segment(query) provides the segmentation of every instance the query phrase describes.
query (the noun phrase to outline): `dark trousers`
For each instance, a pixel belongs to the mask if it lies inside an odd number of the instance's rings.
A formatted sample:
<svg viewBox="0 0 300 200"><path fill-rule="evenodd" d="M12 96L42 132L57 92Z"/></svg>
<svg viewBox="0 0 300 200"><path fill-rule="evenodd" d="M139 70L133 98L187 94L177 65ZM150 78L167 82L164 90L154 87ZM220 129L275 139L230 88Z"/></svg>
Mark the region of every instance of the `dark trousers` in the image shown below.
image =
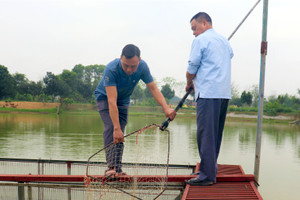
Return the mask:
<svg viewBox="0 0 300 200"><path fill-rule="evenodd" d="M200 175L197 177L201 180L204 180L216 182L217 166L217 161L220 149L223 133L227 110L228 104L229 99L212 99L198 98L197 103L197 137L198 149L201 160L200 167Z"/></svg>
<svg viewBox="0 0 300 200"><path fill-rule="evenodd" d="M111 119L109 113L109 109L107 100L96 101L97 108L101 118L104 124L103 138L105 150L106 160L109 168L115 167L117 172L121 172L122 162L122 160L124 145L123 143L112 144L113 142L113 135L114 127ZM128 111L129 107L127 106L118 106L119 116L119 120L121 128L124 134L126 123L127 125L128 117Z"/></svg>

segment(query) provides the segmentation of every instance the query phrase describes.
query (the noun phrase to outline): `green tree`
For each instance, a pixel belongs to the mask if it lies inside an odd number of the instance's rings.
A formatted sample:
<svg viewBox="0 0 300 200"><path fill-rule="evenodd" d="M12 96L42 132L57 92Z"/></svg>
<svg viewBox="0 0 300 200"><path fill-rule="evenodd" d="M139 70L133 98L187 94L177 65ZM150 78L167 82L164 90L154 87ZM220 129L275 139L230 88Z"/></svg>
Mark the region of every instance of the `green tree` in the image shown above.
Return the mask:
<svg viewBox="0 0 300 200"><path fill-rule="evenodd" d="M59 75L58 78L66 83L69 87L71 91L71 92L75 92L77 89L78 80L77 77L76 73L68 70L63 70L62 74Z"/></svg>
<svg viewBox="0 0 300 200"><path fill-rule="evenodd" d="M236 86L236 85L233 81L231 84L231 93L232 99L236 99L240 98L240 96L238 86Z"/></svg>
<svg viewBox="0 0 300 200"><path fill-rule="evenodd" d="M131 99L136 100L140 100L144 98L144 93L142 87L140 85L140 81L136 86L131 96Z"/></svg>
<svg viewBox="0 0 300 200"><path fill-rule="evenodd" d="M252 103L252 94L249 92L243 91L241 95L241 102L244 104L246 104L250 106Z"/></svg>
<svg viewBox="0 0 300 200"><path fill-rule="evenodd" d="M56 76L51 72L47 72L47 74L43 79L45 86L45 94L52 96L52 102L53 102L55 97L59 95L59 80L57 76Z"/></svg>
<svg viewBox="0 0 300 200"><path fill-rule="evenodd" d="M90 65L86 66L79 64L72 69L73 70L71 71L76 73L78 82L77 85L76 89L79 95L83 97L87 102L92 98L93 93L102 77L104 72L105 66L103 65Z"/></svg>
<svg viewBox="0 0 300 200"><path fill-rule="evenodd" d="M252 97L252 104L255 108L256 107L258 106L259 94L259 88L257 84L256 85L252 85L250 93L251 93Z"/></svg>
<svg viewBox="0 0 300 200"><path fill-rule="evenodd" d="M28 84L29 94L34 95L32 96L37 97L42 94L43 94L44 90L43 82L41 81L36 82L32 81L31 80Z"/></svg>
<svg viewBox="0 0 300 200"><path fill-rule="evenodd" d="M144 95L146 99L151 98L152 98L152 95L149 89L146 87L144 90Z"/></svg>
<svg viewBox="0 0 300 200"><path fill-rule="evenodd" d="M9 73L7 68L5 66L1 65L0 66L0 99L8 98L11 97L11 98L14 97L15 93L15 91L14 82L12 77Z"/></svg>
<svg viewBox="0 0 300 200"><path fill-rule="evenodd" d="M14 82L17 93L21 94L21 95L29 93L29 87L28 89L29 83L29 81L24 74L19 73L15 73L12 77L13 77Z"/></svg>
<svg viewBox="0 0 300 200"><path fill-rule="evenodd" d="M84 101L82 95L78 94L78 84L79 82L77 74L75 72L67 70L63 70L62 74L58 75L58 76L60 83L64 88L61 89L64 89L60 91L60 97L63 98L63 99L68 97L71 98L71 97L77 100L78 101Z"/></svg>
<svg viewBox="0 0 300 200"><path fill-rule="evenodd" d="M287 94L283 95L279 95L276 100L278 103L284 107L288 108L292 108L292 109L296 110L300 109L300 99L295 96L290 96Z"/></svg>
<svg viewBox="0 0 300 200"><path fill-rule="evenodd" d="M47 74L44 78L43 80L45 84L45 94L52 96L52 102L54 102L55 97L60 96L58 97L63 98L68 97L68 96L71 92L71 90L69 86L62 80L58 78L59 77L50 72L47 72Z"/></svg>
<svg viewBox="0 0 300 200"><path fill-rule="evenodd" d="M163 84L161 91L165 98L170 99L174 97L175 95L175 91L171 89L170 85L169 84L165 84L164 86Z"/></svg>
<svg viewBox="0 0 300 200"><path fill-rule="evenodd" d="M175 92L175 95L180 96L180 97L184 95L186 93L185 89L186 83L184 82L179 82L174 78L170 77L166 77L162 79L162 83L163 81L164 85L169 84Z"/></svg>
<svg viewBox="0 0 300 200"><path fill-rule="evenodd" d="M17 93L16 98L18 100L30 101L31 98L32 100L36 98L41 94L43 94L43 85L42 81L37 82L31 81L28 80L24 74L19 73L15 73L12 77L13 77L14 83L15 88Z"/></svg>
<svg viewBox="0 0 300 200"><path fill-rule="evenodd" d="M82 81L82 83L87 84L93 85L94 83L98 84L98 83L101 79L103 76L105 65L91 65L85 66L81 64L77 64L79 65L75 65L72 71L76 73L78 77L78 79Z"/></svg>
<svg viewBox="0 0 300 200"><path fill-rule="evenodd" d="M242 106L241 98L233 98L229 101L229 105L234 105L240 107Z"/></svg>

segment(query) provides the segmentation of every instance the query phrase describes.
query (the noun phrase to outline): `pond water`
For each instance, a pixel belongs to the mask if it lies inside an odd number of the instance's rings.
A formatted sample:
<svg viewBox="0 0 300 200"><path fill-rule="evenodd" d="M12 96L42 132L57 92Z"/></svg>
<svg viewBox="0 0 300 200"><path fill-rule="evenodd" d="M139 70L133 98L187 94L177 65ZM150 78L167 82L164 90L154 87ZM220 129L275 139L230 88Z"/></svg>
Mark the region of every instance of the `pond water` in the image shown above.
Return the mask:
<svg viewBox="0 0 300 200"><path fill-rule="evenodd" d="M14 158L78 160L86 161L91 155L103 147L102 135L103 127L103 123L98 115L94 115L76 114L77 115L64 114L60 116L54 115L28 114L0 114L0 157L5 158ZM263 126L259 183L260 184L259 191L264 199L300 199L300 126L264 123ZM224 135L219 158L219 164L234 164L241 165L246 174L253 174L256 142L256 123L250 122L238 122L228 119L225 126ZM170 164L187 164L194 165L200 161L197 148L196 137L196 130L195 117L187 117L178 114L177 118L169 124L170 136ZM156 155L165 155L168 153L167 146L167 140L165 136L158 136L154 131L153 134L140 134L138 141L142 144L143 148L139 150L139 154L145 157L150 162L164 162ZM152 123L160 124L164 120L164 116L159 117L143 116L136 116L130 115L128 124L126 130L126 134L130 133ZM135 142L131 142L131 139L126 139L125 145L124 160L131 161L135 159Z"/></svg>

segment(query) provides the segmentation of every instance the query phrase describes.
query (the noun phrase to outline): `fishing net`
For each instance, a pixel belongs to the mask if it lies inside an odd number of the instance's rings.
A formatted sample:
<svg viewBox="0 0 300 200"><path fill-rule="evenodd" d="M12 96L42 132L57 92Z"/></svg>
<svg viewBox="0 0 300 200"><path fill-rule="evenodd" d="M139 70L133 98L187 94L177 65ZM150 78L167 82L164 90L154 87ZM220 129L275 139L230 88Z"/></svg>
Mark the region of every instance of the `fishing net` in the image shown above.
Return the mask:
<svg viewBox="0 0 300 200"><path fill-rule="evenodd" d="M174 199L174 196L166 191L167 188L169 161L170 141L169 130L160 131L158 124L152 124L124 136L126 141L125 144L130 143L130 156L126 156L126 150L122 143L115 144L111 143L91 156L88 160L85 183L87 190L87 200L102 199L164 199ZM155 151L151 151L151 147L147 146L146 140L152 138L154 137L165 144L168 144L159 147L159 152ZM99 161L104 161L103 164L99 164ZM153 163L154 160L158 163Z"/></svg>

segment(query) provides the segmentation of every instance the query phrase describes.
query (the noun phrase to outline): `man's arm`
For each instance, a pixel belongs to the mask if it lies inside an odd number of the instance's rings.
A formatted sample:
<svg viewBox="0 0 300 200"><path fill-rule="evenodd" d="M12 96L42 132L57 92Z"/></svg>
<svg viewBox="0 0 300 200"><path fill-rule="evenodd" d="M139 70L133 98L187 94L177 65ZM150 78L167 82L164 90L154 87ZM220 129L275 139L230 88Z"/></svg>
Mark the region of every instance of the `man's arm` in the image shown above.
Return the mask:
<svg viewBox="0 0 300 200"><path fill-rule="evenodd" d="M124 133L122 132L119 120L119 114L117 104L117 90L116 86L108 86L104 88L106 88L107 98L108 102L109 110L110 117L114 126L113 139L114 137L114 143L119 143L124 142Z"/></svg>
<svg viewBox="0 0 300 200"><path fill-rule="evenodd" d="M160 91L157 87L154 81L153 81L149 83L148 82L147 86L151 93L153 97L159 105L161 105L165 113L166 117L169 117L171 121L172 120L174 119L176 115L176 111L173 109L169 108L169 107L166 102L164 97Z"/></svg>
<svg viewBox="0 0 300 200"><path fill-rule="evenodd" d="M187 91L191 88L195 89L194 88L193 80L196 75L197 74L191 74L188 72L186 72L186 78L187 82L185 90Z"/></svg>

